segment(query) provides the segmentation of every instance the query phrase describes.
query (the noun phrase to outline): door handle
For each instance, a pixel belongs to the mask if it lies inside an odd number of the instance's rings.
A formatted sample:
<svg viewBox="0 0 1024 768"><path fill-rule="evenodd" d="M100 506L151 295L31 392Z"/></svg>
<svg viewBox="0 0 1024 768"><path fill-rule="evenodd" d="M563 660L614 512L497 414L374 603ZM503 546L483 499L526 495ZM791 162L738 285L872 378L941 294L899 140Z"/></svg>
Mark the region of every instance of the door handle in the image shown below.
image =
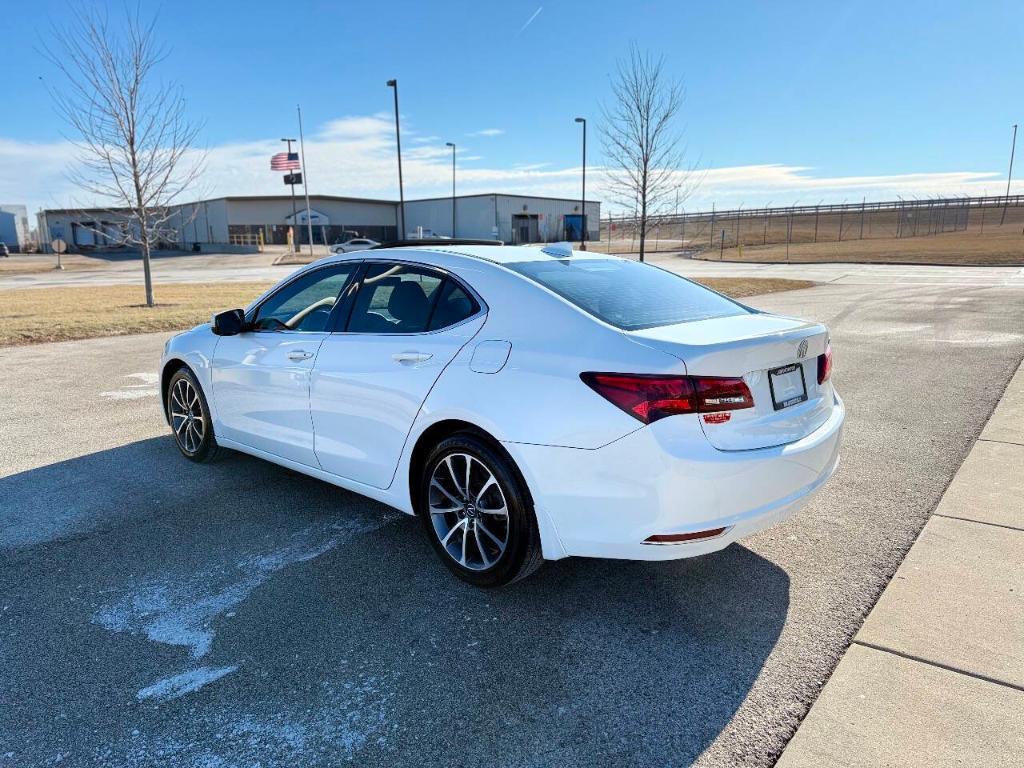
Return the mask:
<svg viewBox="0 0 1024 768"><path fill-rule="evenodd" d="M425 362L431 358L432 354L410 351L392 354L392 359L399 363L409 365L421 363Z"/></svg>
<svg viewBox="0 0 1024 768"><path fill-rule="evenodd" d="M312 353L302 350L294 350L287 353L288 359L295 361L300 361L308 359L314 355Z"/></svg>

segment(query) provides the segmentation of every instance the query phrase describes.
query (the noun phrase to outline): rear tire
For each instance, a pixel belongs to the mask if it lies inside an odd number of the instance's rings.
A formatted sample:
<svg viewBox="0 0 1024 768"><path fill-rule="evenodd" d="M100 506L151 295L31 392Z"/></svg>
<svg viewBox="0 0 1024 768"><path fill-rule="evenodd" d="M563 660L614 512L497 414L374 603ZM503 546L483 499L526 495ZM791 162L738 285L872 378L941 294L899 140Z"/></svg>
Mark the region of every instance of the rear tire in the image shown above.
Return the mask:
<svg viewBox="0 0 1024 768"><path fill-rule="evenodd" d="M430 453L425 463L418 490L417 509L428 538L441 560L459 578L478 587L496 587L512 583L535 572L543 563L540 539L531 497L516 467L504 453L473 433L464 432L453 435L440 442Z"/></svg>
<svg viewBox="0 0 1024 768"><path fill-rule="evenodd" d="M218 457L220 450L216 442L208 405L204 394L193 372L186 366L173 373L167 392L167 413L177 447L186 458L197 463L204 463L212 461Z"/></svg>

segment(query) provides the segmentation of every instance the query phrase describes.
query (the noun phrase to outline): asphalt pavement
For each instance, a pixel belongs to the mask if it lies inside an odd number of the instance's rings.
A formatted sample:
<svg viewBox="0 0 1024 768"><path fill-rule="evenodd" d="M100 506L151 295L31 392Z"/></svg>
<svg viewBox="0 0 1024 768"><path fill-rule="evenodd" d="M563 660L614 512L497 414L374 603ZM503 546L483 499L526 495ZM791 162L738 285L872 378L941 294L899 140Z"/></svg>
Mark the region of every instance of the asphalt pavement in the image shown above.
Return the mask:
<svg viewBox="0 0 1024 768"><path fill-rule="evenodd" d="M575 559L549 563L530 579L501 591L480 591L457 582L438 561L415 521L343 490L238 454L204 467L180 458L159 412L154 371L165 334L0 349L0 766L322 766L350 763L363 766L772 765L950 482L1024 354L1024 286L1014 279L937 281L903 266L907 279L844 281L749 300L760 308L824 321L832 327L836 386L847 402L848 417L842 465L824 491L793 520L718 553L688 561L652 564Z"/></svg>

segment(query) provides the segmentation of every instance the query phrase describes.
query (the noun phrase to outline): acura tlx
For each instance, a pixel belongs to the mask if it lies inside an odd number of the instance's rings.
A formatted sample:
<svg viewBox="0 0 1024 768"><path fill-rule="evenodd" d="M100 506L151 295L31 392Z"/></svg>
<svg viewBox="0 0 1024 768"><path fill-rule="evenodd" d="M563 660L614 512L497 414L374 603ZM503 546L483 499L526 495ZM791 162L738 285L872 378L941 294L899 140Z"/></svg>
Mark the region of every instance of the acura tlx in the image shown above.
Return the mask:
<svg viewBox="0 0 1024 768"><path fill-rule="evenodd" d="M845 409L831 382L832 358L828 329L820 324L757 311L659 267L556 245L541 247L483 245L452 241L336 254L304 266L244 309L230 310L169 340L160 364L164 412L182 454L197 463L212 460L222 448L245 452L377 500L419 518L439 558L459 577L480 587L506 584L532 573L545 560L573 556L665 560L706 554L788 518L820 489L838 465Z"/></svg>

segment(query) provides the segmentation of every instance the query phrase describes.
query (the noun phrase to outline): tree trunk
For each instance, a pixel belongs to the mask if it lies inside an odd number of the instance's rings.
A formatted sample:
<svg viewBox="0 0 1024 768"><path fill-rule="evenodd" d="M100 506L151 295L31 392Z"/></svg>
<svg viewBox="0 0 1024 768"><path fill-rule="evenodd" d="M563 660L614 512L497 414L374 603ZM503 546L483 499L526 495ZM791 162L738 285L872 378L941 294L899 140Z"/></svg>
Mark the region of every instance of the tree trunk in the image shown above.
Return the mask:
<svg viewBox="0 0 1024 768"><path fill-rule="evenodd" d="M640 224L639 247L639 261L644 263L645 247L645 243L647 224L647 208L646 197L643 197L641 203Z"/></svg>
<svg viewBox="0 0 1024 768"><path fill-rule="evenodd" d="M151 308L155 306L151 272L151 251L150 234L146 212L142 208L142 215L138 216L138 221L140 228L139 236L140 246L143 262L146 305Z"/></svg>
<svg viewBox="0 0 1024 768"><path fill-rule="evenodd" d="M155 306L155 301L154 297L151 273L150 252L150 244L148 234L144 233L141 238L142 241L141 246L143 262L146 300L146 305L151 308Z"/></svg>

